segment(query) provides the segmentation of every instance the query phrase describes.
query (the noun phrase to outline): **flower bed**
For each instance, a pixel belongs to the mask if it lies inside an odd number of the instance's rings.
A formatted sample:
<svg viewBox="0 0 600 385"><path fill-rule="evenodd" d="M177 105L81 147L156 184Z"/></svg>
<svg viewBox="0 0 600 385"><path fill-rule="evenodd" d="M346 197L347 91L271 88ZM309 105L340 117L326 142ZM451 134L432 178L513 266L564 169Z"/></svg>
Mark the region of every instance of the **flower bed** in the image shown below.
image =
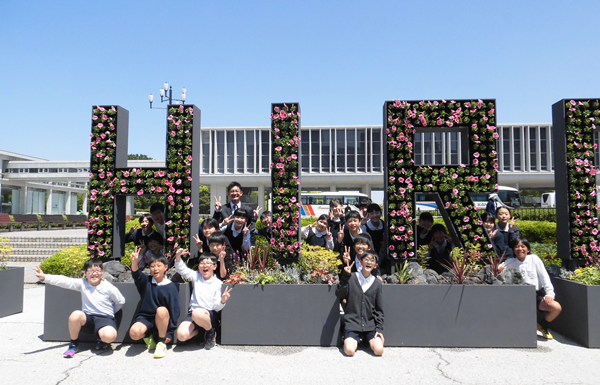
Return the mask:
<svg viewBox="0 0 600 385"><path fill-rule="evenodd" d="M551 277L556 295L556 300L562 305L562 312L550 325L551 329L589 348L600 348L600 286L586 285L568 280L555 277Z"/></svg>
<svg viewBox="0 0 600 385"><path fill-rule="evenodd" d="M24 285L24 267L9 267L4 269L0 269L0 318L13 314L23 312Z"/></svg>
<svg viewBox="0 0 600 385"><path fill-rule="evenodd" d="M76 310L81 310L82 305L80 292L66 289L51 285L45 285L44 333L43 338L44 341L70 341L68 326L68 318L71 313ZM140 298L139 294L134 283L113 283L120 291L125 298L126 302L122 309L116 315L118 326L118 333L115 342L123 342L130 343L134 342L129 337L128 332L133 320ZM179 291L180 311L179 324L187 314L191 295L191 288L189 283L177 284ZM95 342L96 338L91 334L81 333L80 340L83 341Z"/></svg>

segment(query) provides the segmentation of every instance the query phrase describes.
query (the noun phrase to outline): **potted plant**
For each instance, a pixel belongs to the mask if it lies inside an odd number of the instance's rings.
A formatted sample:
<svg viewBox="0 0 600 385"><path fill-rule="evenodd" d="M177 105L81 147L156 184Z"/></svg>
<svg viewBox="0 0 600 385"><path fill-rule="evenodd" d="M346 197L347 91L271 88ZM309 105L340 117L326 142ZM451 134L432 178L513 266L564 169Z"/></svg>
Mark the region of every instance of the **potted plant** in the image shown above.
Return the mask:
<svg viewBox="0 0 600 385"><path fill-rule="evenodd" d="M13 251L8 238L0 238L0 294L0 317L22 312L23 310L24 284L24 267L11 267L7 266L5 260Z"/></svg>
<svg viewBox="0 0 600 385"><path fill-rule="evenodd" d="M336 254L318 247L312 248L303 245L298 263L283 267L273 260L269 250L253 251L248 261L238 266L227 282L234 285L231 298L222 312L221 323L221 344L226 345L285 345L334 346L338 344L340 326L339 302L335 295L335 287L340 263Z"/></svg>

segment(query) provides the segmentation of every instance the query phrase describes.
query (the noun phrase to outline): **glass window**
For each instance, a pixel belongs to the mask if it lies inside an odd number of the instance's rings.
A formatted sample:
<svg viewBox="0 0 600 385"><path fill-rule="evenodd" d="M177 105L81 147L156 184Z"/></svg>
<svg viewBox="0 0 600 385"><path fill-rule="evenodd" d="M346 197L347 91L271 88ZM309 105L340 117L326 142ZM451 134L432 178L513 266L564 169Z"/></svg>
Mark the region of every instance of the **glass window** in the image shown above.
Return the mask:
<svg viewBox="0 0 600 385"><path fill-rule="evenodd" d="M515 127L513 130L513 143L514 170L517 171L521 171L522 167L521 162L521 132L520 127Z"/></svg>
<svg viewBox="0 0 600 385"><path fill-rule="evenodd" d="M236 136L237 158L237 163L236 170L237 168L237 173L244 173L244 151L245 147L244 142L244 131L240 130L236 132Z"/></svg>
<svg viewBox="0 0 600 385"><path fill-rule="evenodd" d="M372 140L373 156L373 171L378 172L382 171L381 168L381 158L383 151L381 140L381 129L374 128L372 132L372 136L373 136Z"/></svg>
<svg viewBox="0 0 600 385"><path fill-rule="evenodd" d="M262 144L262 158L261 171L263 172L270 173L270 138L271 132L266 130L261 132Z"/></svg>
<svg viewBox="0 0 600 385"><path fill-rule="evenodd" d="M310 141L310 135L309 130L301 130L301 152L302 172L310 172L310 147L309 149Z"/></svg>
<svg viewBox="0 0 600 385"><path fill-rule="evenodd" d="M224 132L222 131L218 131L217 133L216 131L217 149L217 155L216 153L217 161L217 173L224 173L224 150L225 146L224 141Z"/></svg>
<svg viewBox="0 0 600 385"><path fill-rule="evenodd" d="M210 142L210 131L203 131L202 134L202 172L206 174L210 173L210 147L211 149Z"/></svg>
<svg viewBox="0 0 600 385"><path fill-rule="evenodd" d="M320 136L318 130L311 130L311 172L320 172L319 162L320 158Z"/></svg>
<svg viewBox="0 0 600 385"><path fill-rule="evenodd" d="M346 170L345 165L346 167L345 158L346 152L345 133L345 129L336 129L336 149L337 171L340 172L345 172Z"/></svg>
<svg viewBox="0 0 600 385"><path fill-rule="evenodd" d="M344 204L358 205L359 201L359 197L357 196L345 196L344 198L343 196L344 202Z"/></svg>
<svg viewBox="0 0 600 385"><path fill-rule="evenodd" d="M321 131L321 171L327 173L331 171L330 167L331 157L330 149L329 132L328 128Z"/></svg>
<svg viewBox="0 0 600 385"><path fill-rule="evenodd" d="M227 173L234 173L235 148L234 137L235 134L234 131L227 131L226 134L227 142L226 146L227 150L227 157L226 155L227 163Z"/></svg>
<svg viewBox="0 0 600 385"><path fill-rule="evenodd" d="M503 139L502 137L503 143L503 163L504 161L503 170L506 171L510 171L511 169L511 160L510 147L511 143L510 136L510 128L508 127L504 127L503 129L502 127Z"/></svg>
<svg viewBox="0 0 600 385"><path fill-rule="evenodd" d="M366 130L362 129L358 129L356 133L357 135L357 140L356 144L357 150L356 149L357 155L357 172L366 172L366 159L365 161L367 143L366 136Z"/></svg>
<svg viewBox="0 0 600 385"><path fill-rule="evenodd" d="M255 152L254 137L254 132L252 131L247 131L246 134L246 150L247 158L246 171L250 173L254 173Z"/></svg>
<svg viewBox="0 0 600 385"><path fill-rule="evenodd" d="M537 161L537 127L530 127L529 130L529 153L528 155L530 159L530 171L537 171L538 166Z"/></svg>
<svg viewBox="0 0 600 385"><path fill-rule="evenodd" d="M355 160L356 154L355 129L349 129L346 131L347 163L347 172L356 172L356 162Z"/></svg>
<svg viewBox="0 0 600 385"><path fill-rule="evenodd" d="M541 127L540 130L540 145L541 169L544 170L548 170L547 153L547 127Z"/></svg>

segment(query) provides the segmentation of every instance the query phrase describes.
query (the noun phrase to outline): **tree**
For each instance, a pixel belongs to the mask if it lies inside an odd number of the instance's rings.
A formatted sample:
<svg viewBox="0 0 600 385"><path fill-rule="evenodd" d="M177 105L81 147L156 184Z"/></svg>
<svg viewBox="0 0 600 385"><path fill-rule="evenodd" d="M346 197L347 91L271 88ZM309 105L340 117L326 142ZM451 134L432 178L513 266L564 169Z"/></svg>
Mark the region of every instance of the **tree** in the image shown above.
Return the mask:
<svg viewBox="0 0 600 385"><path fill-rule="evenodd" d="M143 154L129 154L128 156L128 160L153 160L153 158Z"/></svg>
<svg viewBox="0 0 600 385"><path fill-rule="evenodd" d="M199 192L199 213L202 214L210 214L211 194L210 186L200 185Z"/></svg>

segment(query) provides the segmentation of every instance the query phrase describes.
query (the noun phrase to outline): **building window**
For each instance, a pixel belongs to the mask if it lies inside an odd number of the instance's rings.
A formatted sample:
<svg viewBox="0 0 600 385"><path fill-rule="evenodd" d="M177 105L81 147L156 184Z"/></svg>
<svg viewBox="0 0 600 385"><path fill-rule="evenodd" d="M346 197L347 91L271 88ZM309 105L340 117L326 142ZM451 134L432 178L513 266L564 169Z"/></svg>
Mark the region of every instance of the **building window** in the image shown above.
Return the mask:
<svg viewBox="0 0 600 385"><path fill-rule="evenodd" d="M309 149L310 141L310 130L301 130L301 160L302 166L301 168L302 172L310 172L310 147Z"/></svg>
<svg viewBox="0 0 600 385"><path fill-rule="evenodd" d="M321 132L321 172L328 173L331 171L330 167L330 163L332 158L330 148L330 129L322 129Z"/></svg>
<svg viewBox="0 0 600 385"><path fill-rule="evenodd" d="M226 134L227 143L226 141L227 155L226 154L227 163L227 167L226 165L227 173L234 173L235 151L235 132L233 131L227 131Z"/></svg>

